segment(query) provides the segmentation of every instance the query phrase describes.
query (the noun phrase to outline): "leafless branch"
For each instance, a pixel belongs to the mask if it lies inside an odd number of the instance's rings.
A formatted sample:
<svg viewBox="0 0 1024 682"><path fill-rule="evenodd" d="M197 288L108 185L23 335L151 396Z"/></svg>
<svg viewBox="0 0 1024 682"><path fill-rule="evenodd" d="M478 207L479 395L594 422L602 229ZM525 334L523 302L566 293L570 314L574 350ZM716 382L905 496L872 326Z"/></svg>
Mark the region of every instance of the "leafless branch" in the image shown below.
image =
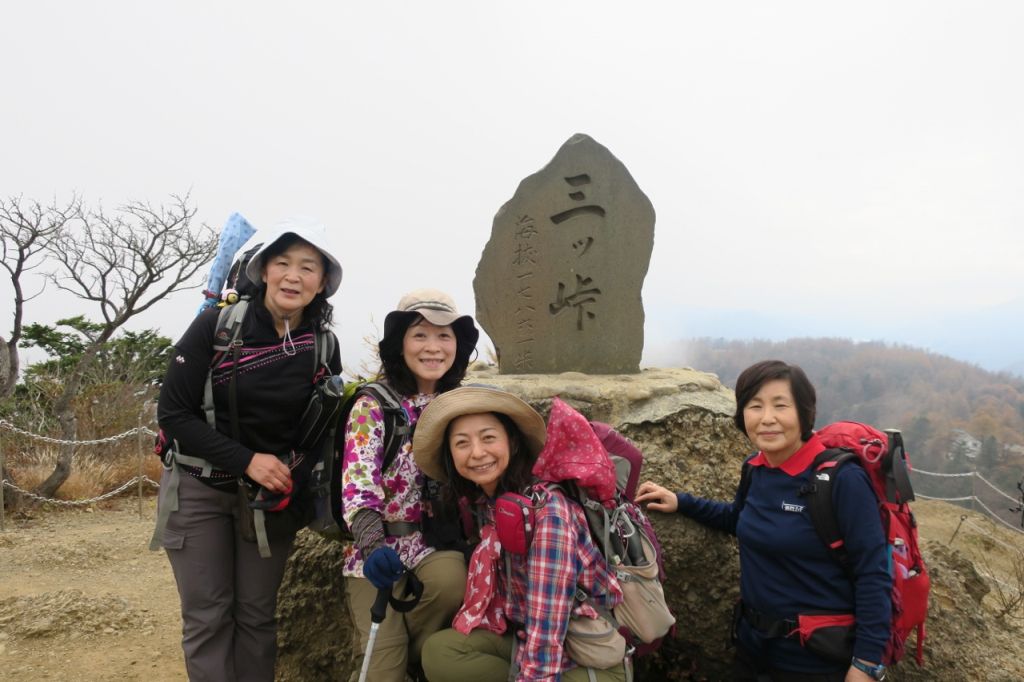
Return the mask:
<svg viewBox="0 0 1024 682"><path fill-rule="evenodd" d="M0 337L0 396L9 395L17 381L20 365L17 345L22 335L25 303L38 296L41 291L31 295L25 295L23 278L25 274L39 267L46 259L47 253L54 243L67 231L68 225L80 218L82 211L80 199L75 195L65 204L59 206L55 200L48 206L18 196L0 200L0 264L8 273L14 292L13 324L10 336L6 341Z"/></svg>
<svg viewBox="0 0 1024 682"><path fill-rule="evenodd" d="M218 236L208 225L191 226L196 212L187 195L173 197L169 204L156 207L141 201L124 205L111 214L99 207L81 215L75 229L64 232L48 244L48 251L61 267L48 277L60 289L97 306L104 323L101 331L89 340L78 362L63 384L63 392L54 400L53 411L59 422L64 440L74 439L77 424L72 404L85 374L90 370L102 345L129 320L176 291L194 287L189 282L199 269L214 256ZM37 494L51 496L70 475L74 449L66 446L61 452L54 472L35 489Z"/></svg>
<svg viewBox="0 0 1024 682"><path fill-rule="evenodd" d="M174 196L170 205L155 207L143 202L133 202L121 207L112 215L99 208L89 213L77 234L67 236L52 254L61 264L61 271L50 278L58 288L97 305L104 322L112 331L174 292L191 287L189 282L200 268L212 257L216 246L216 235L209 227L191 228L196 209L189 207L187 196Z"/></svg>

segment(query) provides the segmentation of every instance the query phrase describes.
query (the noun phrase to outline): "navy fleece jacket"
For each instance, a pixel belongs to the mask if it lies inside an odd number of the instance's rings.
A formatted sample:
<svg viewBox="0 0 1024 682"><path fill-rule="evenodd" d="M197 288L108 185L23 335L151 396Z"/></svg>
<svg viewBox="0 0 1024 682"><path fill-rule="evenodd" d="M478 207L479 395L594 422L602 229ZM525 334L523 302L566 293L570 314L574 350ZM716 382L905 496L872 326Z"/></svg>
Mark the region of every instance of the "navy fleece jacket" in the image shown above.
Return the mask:
<svg viewBox="0 0 1024 682"><path fill-rule="evenodd" d="M888 548L877 509L877 500L864 469L853 463L841 466L833 482L833 500L839 527L849 555L855 581L851 582L815 532L805 501L797 492L811 477L810 466L815 456L826 449L815 435L779 467L772 467L761 452L751 457L751 483L745 501L718 502L678 493L679 512L708 526L736 535L739 541L742 597L745 605L774 618L794 618L797 614L813 612L853 613L856 621L854 656L869 661L880 662L890 633L891 607ZM744 620L739 627L740 643L751 655L781 670L810 673L836 671L849 666L823 659L801 647L797 638L766 638Z"/></svg>

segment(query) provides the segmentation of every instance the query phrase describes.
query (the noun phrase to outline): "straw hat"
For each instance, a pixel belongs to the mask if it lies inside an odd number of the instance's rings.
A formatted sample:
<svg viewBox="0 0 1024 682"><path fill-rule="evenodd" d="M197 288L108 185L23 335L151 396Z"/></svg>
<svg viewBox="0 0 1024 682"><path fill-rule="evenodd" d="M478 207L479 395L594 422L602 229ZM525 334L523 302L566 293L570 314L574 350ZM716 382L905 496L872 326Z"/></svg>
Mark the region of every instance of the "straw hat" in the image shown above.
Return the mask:
<svg viewBox="0 0 1024 682"><path fill-rule="evenodd" d="M415 460L420 469L433 479L443 482L448 480L441 458L442 443L449 423L455 418L466 415L493 412L504 414L511 418L523 435L525 443L531 455L535 455L543 448L546 437L546 428L543 418L527 403L515 395L492 387L478 386L464 386L441 394L426 407L419 418L414 431L413 448Z"/></svg>

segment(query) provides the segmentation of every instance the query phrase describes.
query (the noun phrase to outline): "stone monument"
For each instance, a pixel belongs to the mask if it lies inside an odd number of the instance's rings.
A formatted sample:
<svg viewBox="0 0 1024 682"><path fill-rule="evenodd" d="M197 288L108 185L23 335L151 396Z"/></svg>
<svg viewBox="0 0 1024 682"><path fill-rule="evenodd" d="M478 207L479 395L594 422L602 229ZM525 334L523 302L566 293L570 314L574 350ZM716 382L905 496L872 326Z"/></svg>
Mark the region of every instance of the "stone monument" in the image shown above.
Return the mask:
<svg viewBox="0 0 1024 682"><path fill-rule="evenodd" d="M542 170L524 179L511 199L498 210L474 278L477 318L495 345L501 374L531 374L575 371L593 374L637 373L643 345L644 314L641 291L653 248L654 208L621 162L604 147L585 134L573 135Z"/></svg>

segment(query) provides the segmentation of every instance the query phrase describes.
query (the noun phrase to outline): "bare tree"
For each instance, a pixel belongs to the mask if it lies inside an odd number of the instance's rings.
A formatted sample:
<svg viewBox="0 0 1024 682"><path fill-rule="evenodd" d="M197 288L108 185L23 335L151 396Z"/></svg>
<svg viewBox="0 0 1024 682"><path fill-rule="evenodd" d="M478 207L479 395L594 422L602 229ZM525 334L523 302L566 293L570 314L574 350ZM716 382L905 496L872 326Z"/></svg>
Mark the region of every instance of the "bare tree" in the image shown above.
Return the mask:
<svg viewBox="0 0 1024 682"><path fill-rule="evenodd" d="M44 262L47 249L67 228L69 224L81 216L82 210L80 198L74 197L64 205L58 206L55 202L45 207L36 201L26 201L19 197L12 197L5 200L0 198L0 229L2 266L8 273L14 293L13 324L9 338L5 340L0 335L0 399L12 393L18 377L20 366L18 344L23 334L24 304L36 297L42 290L31 295L25 294L23 277L29 272L37 268Z"/></svg>
<svg viewBox="0 0 1024 682"><path fill-rule="evenodd" d="M218 235L208 226L191 227L196 210L190 207L187 196L173 196L170 205L155 207L143 202L134 202L121 207L111 215L98 208L82 216L80 229L64 231L48 245L49 254L59 263L59 269L48 277L58 288L98 307L103 322L99 333L90 338L78 363L66 378L63 391L53 405L63 440L74 440L77 431L73 403L84 376L96 359L99 350L125 323L174 292L198 286L189 282L200 268L214 256ZM63 445L53 473L37 487L35 493L49 497L66 481L71 472L75 447Z"/></svg>

